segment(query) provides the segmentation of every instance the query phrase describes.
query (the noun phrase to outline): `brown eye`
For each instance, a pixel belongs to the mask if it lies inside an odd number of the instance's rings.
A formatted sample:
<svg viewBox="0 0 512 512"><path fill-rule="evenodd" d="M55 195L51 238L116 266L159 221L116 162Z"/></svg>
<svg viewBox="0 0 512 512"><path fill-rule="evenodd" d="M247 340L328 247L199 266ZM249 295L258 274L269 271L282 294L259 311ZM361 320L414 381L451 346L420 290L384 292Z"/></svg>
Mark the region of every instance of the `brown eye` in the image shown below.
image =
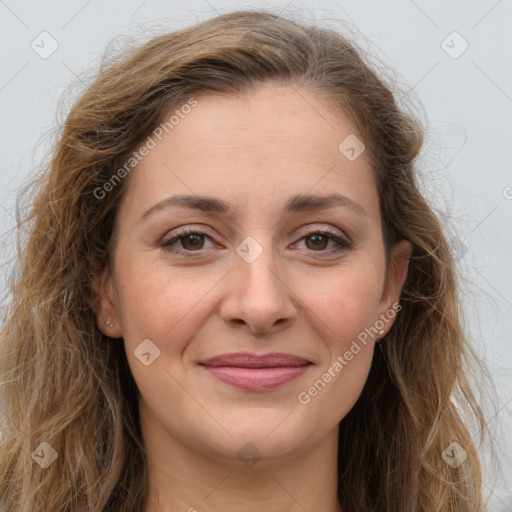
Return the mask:
<svg viewBox="0 0 512 512"><path fill-rule="evenodd" d="M311 253L317 253L315 257L334 255L344 252L352 248L352 244L349 240L342 237L329 228L321 230L310 230L304 234L297 245L301 248Z"/></svg>
<svg viewBox="0 0 512 512"><path fill-rule="evenodd" d="M328 237L323 234L314 234L309 236L305 237L306 243L306 247L310 249L318 249L322 250L326 248L328 244L329 240L329 237ZM307 240L311 240L311 244L308 244Z"/></svg>
<svg viewBox="0 0 512 512"><path fill-rule="evenodd" d="M197 250L202 248L204 244L204 235L193 233L179 238L181 244L184 249L193 250Z"/></svg>
<svg viewBox="0 0 512 512"><path fill-rule="evenodd" d="M177 233L172 237L162 243L163 249L170 252L185 255L196 252L201 253L203 248L204 250L212 248L213 241L211 237L204 233L187 229L188 230L183 230ZM210 241L212 244L211 246L205 246L206 241Z"/></svg>

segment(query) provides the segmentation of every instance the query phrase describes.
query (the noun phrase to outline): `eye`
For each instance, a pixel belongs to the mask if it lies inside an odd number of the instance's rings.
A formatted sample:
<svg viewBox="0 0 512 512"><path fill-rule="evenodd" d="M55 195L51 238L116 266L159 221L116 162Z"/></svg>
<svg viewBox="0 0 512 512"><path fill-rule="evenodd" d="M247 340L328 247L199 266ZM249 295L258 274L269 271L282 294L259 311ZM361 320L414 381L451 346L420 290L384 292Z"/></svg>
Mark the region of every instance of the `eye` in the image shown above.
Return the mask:
<svg viewBox="0 0 512 512"><path fill-rule="evenodd" d="M326 228L321 230L317 228L310 228L296 244L297 245L304 241L305 248L313 252L332 254L336 254L350 249L352 246L351 242L329 228ZM329 251L327 250L330 243L332 244Z"/></svg>
<svg viewBox="0 0 512 512"><path fill-rule="evenodd" d="M306 251L330 255L346 251L353 246L350 241L329 228L320 229L316 228L310 228L303 235L301 239L293 245L297 246L304 241ZM166 240L161 244L164 250L174 253L193 257L194 253L199 253L203 249L208 249L215 246L212 237L201 231L186 228L176 233L170 238ZM209 247L205 247L205 241L209 240L213 245Z"/></svg>
<svg viewBox="0 0 512 512"><path fill-rule="evenodd" d="M190 229L184 229L162 243L162 247L166 250L171 252L178 253L196 252L204 249L205 239L213 241L210 236L203 232ZM180 247L175 247L176 242L179 242Z"/></svg>

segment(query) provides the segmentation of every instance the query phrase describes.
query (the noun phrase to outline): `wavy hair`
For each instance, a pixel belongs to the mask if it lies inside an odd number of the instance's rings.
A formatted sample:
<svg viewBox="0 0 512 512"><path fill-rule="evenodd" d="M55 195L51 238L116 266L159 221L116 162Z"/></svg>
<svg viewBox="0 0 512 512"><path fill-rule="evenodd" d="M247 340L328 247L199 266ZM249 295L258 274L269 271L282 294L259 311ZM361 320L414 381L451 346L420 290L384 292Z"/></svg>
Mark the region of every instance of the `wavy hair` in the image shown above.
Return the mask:
<svg viewBox="0 0 512 512"><path fill-rule="evenodd" d="M122 345L101 333L96 324L92 278L104 269L112 271L116 212L130 179L129 173L99 199L97 194L168 114L193 97L214 92L231 95L248 94L264 83L284 84L313 93L331 107L346 114L364 138L378 187L387 257L395 240L408 239L414 247L401 297L402 311L375 353L369 375L360 398L339 426L338 501L345 512L472 512L484 510L481 492L481 463L469 427L471 421L482 438L486 424L468 378L474 355L461 327L455 265L438 218L419 191L415 160L422 146L424 130L417 118L399 107L394 92L354 44L334 30L309 25L264 11L237 11L173 32L155 37L109 61L105 58L96 76L68 111L47 165L32 183L30 204L17 227L22 239L9 287L10 297L1 336L0 382L1 404L0 497L7 512L142 511L147 497L147 469L138 416L138 394ZM465 462L454 468L443 459L443 452L455 441L468 454ZM59 458L45 469L34 461L47 442Z"/></svg>

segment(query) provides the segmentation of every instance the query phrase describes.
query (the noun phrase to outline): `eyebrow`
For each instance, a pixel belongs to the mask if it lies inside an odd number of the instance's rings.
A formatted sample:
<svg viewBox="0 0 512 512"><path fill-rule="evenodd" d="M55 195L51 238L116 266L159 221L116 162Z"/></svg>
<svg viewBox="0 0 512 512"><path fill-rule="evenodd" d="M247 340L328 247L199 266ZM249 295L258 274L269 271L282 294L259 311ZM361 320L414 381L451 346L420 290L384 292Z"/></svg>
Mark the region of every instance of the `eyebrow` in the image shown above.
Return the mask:
<svg viewBox="0 0 512 512"><path fill-rule="evenodd" d="M234 217L236 214L236 209L229 203L213 197L208 196L186 195L176 195L165 199L146 210L139 220L142 221L156 213L174 206L180 206L205 212L209 212L228 217ZM333 193L326 195L310 195L298 194L290 198L285 204L284 211L286 213L313 211L339 206L348 208L360 215L367 216L366 212L360 204L345 196L338 193Z"/></svg>

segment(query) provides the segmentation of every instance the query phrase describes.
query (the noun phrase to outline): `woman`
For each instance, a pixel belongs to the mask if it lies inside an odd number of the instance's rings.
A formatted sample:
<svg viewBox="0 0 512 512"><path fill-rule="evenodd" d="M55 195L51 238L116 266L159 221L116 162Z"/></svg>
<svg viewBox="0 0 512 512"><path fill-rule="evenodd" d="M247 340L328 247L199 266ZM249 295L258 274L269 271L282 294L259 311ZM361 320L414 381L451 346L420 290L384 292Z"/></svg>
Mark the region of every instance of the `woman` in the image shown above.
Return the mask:
<svg viewBox="0 0 512 512"><path fill-rule="evenodd" d="M236 12L152 40L104 68L69 112L48 172L41 176L31 210L25 220L28 234L12 286L12 297L2 336L2 396L5 413L0 461L0 494L6 511L172 511L177 510L316 511L482 511L480 462L466 422L470 411L483 435L486 423L467 381L471 353L460 326L453 262L439 222L417 189L413 164L422 144L422 129L414 118L399 110L390 89L347 40L332 31L302 25L265 12Z"/></svg>

